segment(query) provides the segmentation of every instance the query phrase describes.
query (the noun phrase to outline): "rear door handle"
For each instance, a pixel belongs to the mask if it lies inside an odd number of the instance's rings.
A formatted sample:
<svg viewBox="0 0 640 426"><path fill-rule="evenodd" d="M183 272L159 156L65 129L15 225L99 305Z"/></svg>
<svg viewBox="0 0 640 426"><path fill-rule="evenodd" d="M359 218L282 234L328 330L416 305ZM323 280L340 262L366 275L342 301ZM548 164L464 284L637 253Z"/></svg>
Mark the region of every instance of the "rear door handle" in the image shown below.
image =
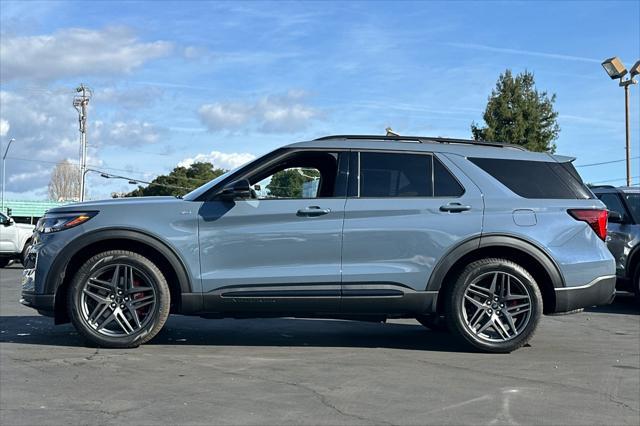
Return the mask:
<svg viewBox="0 0 640 426"><path fill-rule="evenodd" d="M331 212L331 209L323 209L318 206L311 206L304 208L297 211L297 215L300 216L311 217L315 217L325 215Z"/></svg>
<svg viewBox="0 0 640 426"><path fill-rule="evenodd" d="M463 205L459 203L455 202L454 203L450 203L443 205L440 207L440 211L456 213L470 210L471 206L467 205Z"/></svg>

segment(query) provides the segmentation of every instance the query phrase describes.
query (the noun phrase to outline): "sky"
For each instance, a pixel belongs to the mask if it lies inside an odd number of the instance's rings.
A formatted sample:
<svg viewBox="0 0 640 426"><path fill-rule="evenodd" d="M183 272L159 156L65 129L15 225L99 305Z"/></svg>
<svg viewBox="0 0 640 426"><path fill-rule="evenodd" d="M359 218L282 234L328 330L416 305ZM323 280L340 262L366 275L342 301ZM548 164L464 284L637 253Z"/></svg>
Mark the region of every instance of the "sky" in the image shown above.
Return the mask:
<svg viewBox="0 0 640 426"><path fill-rule="evenodd" d="M537 89L555 95L560 129L556 153L572 156L584 180L592 183L625 184L624 91L606 75L600 64L604 58L619 56L629 68L640 56L640 1L423 2L327 2L209 2L203 1L105 2L1 1L0 9L0 152L13 137L6 164L6 199L45 200L51 172L59 160L79 161L78 115L72 105L74 89L82 82L93 90L88 117L89 167L144 181L195 161L210 161L227 170L283 145L331 134L383 134L388 125L400 134L471 138L470 123L483 123L482 114L498 76L508 68L514 72L533 71ZM640 86L631 86L632 177L640 184ZM101 178L97 172L87 174L87 198L103 198L136 188L125 180Z"/></svg>

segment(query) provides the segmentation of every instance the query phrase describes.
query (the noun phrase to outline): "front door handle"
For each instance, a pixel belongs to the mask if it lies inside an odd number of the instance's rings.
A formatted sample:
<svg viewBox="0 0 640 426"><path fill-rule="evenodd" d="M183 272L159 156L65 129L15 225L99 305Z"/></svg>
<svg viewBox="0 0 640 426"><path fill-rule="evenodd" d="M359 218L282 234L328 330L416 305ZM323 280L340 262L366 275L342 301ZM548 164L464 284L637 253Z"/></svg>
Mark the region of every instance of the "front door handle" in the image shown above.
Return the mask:
<svg viewBox="0 0 640 426"><path fill-rule="evenodd" d="M459 203L455 202L453 202L441 206L439 211L456 213L470 210L471 206L467 205L463 205Z"/></svg>
<svg viewBox="0 0 640 426"><path fill-rule="evenodd" d="M311 206L304 208L297 211L297 215L300 216L311 217L315 217L325 215L331 212L331 209L323 209L318 206Z"/></svg>

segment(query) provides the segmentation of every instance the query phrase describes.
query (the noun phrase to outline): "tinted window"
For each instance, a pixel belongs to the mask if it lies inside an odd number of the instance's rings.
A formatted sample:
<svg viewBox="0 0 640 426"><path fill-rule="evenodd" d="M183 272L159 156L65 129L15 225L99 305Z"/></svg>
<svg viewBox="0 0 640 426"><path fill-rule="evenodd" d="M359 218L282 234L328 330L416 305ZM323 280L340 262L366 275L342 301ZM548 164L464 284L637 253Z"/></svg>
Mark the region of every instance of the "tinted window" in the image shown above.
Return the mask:
<svg viewBox="0 0 640 426"><path fill-rule="evenodd" d="M618 195L613 193L604 193L602 194L597 194L598 198L605 204L608 210L617 212L623 216L623 221L627 221L626 214L626 210L623 206L622 201Z"/></svg>
<svg viewBox="0 0 640 426"><path fill-rule="evenodd" d="M584 199L593 198L591 192L584 184L571 164L563 163L505 159L469 158L469 160L480 167L515 193L525 198L568 199Z"/></svg>
<svg viewBox="0 0 640 426"><path fill-rule="evenodd" d="M434 197L459 197L464 193L464 189L456 179L438 159L434 157L433 161L434 173Z"/></svg>
<svg viewBox="0 0 640 426"><path fill-rule="evenodd" d="M380 153L362 152L360 156L360 197L429 197L433 195L432 180L431 155Z"/></svg>
<svg viewBox="0 0 640 426"><path fill-rule="evenodd" d="M624 196L630 209L636 223L640 223L640 193L626 193Z"/></svg>

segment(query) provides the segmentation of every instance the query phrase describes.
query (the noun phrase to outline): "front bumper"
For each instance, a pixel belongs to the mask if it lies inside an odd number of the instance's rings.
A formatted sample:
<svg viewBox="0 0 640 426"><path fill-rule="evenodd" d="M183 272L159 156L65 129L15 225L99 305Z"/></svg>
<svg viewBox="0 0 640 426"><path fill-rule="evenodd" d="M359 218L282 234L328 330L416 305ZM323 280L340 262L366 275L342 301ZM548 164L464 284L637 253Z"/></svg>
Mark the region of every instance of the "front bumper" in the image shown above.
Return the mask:
<svg viewBox="0 0 640 426"><path fill-rule="evenodd" d="M597 278L584 286L555 288L556 299L555 312L560 313L593 306L610 304L615 296L616 276L612 275Z"/></svg>
<svg viewBox="0 0 640 426"><path fill-rule="evenodd" d="M24 292L22 292L20 303L28 307L33 308L46 315L50 315L54 312L54 308L55 304L54 299L55 295L51 294L39 294Z"/></svg>

